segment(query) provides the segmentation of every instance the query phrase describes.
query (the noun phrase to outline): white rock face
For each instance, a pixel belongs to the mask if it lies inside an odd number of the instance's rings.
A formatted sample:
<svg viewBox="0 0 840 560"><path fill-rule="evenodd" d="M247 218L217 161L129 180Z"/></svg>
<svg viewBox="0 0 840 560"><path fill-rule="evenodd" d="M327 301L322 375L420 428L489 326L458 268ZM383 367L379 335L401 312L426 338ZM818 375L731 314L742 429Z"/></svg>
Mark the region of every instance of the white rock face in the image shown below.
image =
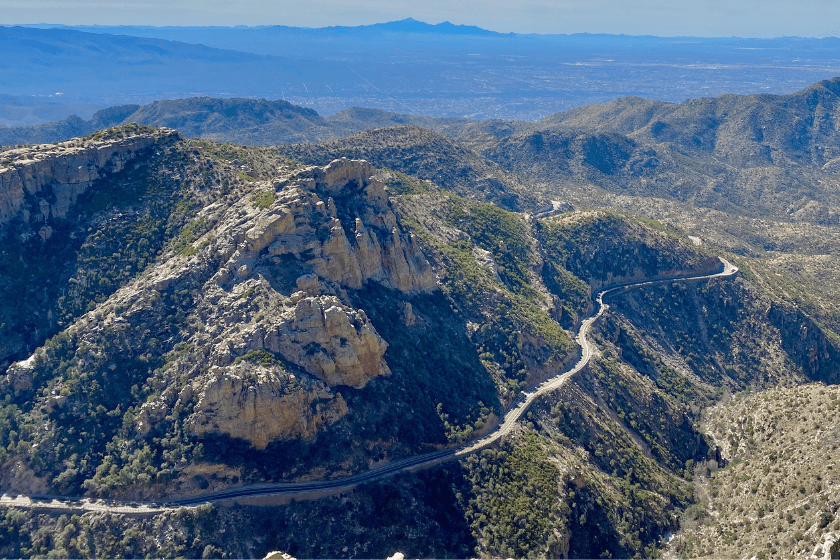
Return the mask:
<svg viewBox="0 0 840 560"><path fill-rule="evenodd" d="M118 172L139 153L165 138L178 138L177 132L166 129L158 129L153 132L136 133L124 138L96 142L76 140L50 145L48 150L43 146L0 151L0 177L0 226L18 216L29 222L45 222L50 219L64 218L79 196L83 193L98 179L107 174ZM27 195L41 198L36 212L31 212L25 205ZM42 238L48 238L52 229L41 234ZM47 198L55 199L51 204Z"/></svg>
<svg viewBox="0 0 840 560"><path fill-rule="evenodd" d="M271 207L255 215L243 225L230 228L228 232L233 238L230 247L230 259L218 279L227 278L229 274L248 275L254 262L265 252L270 256L290 255L301 258L307 257L306 265L317 275L327 281L359 290L368 279L407 293L429 292L437 289L437 282L432 269L413 236L402 231L390 206L384 185L369 178L372 168L368 162L343 159L334 161L324 168L309 168L306 173L315 177L286 183ZM365 214L344 223L338 216L333 196L354 197ZM329 194L325 204L322 197Z"/></svg>
<svg viewBox="0 0 840 560"><path fill-rule="evenodd" d="M361 389L371 378L391 373L383 358L387 345L361 310L357 311L345 305L335 296L302 297L290 313L284 315L282 321L264 337L264 347L280 354L331 386L346 385Z"/></svg>
<svg viewBox="0 0 840 560"><path fill-rule="evenodd" d="M823 534L810 557L811 559L820 560L831 560L840 556L840 535L836 532L829 532L824 534Z"/></svg>
<svg viewBox="0 0 840 560"><path fill-rule="evenodd" d="M16 392L32 390L33 376L36 356L34 354L26 360L14 363L9 366L6 373L6 377L10 387Z"/></svg>
<svg viewBox="0 0 840 560"><path fill-rule="evenodd" d="M321 168L315 168L313 177L317 186L327 190L336 193L342 190L349 184L355 184L361 186L367 182L373 173L373 167L369 162L362 160L349 160L346 158L341 158L333 161L325 167Z"/></svg>
<svg viewBox="0 0 840 560"><path fill-rule="evenodd" d="M278 235L294 233L295 229L294 215L285 208L280 208L269 213L258 217L255 224L246 234L248 245L248 250L257 253L261 251L276 239Z"/></svg>
<svg viewBox="0 0 840 560"><path fill-rule="evenodd" d="M384 185L369 178L373 168L364 161L342 159L334 161L322 170L316 168L312 173L316 179L299 182L300 198L311 198L308 205L311 210L299 204L292 206L296 224L304 223L316 231L328 231L328 238L313 247L312 237L304 235L307 227L276 236L270 249L272 254L297 253L307 249L313 250L315 257L308 262L316 274L326 279L357 289L366 281L373 280L400 291L413 293L433 291L438 286L432 269L413 237L401 231L389 203ZM318 191L325 191L333 196L356 196L365 202L364 216L356 216L352 224L343 222L335 216L335 203L331 196L326 205L319 206ZM315 193L304 191L315 187ZM292 193L296 185L290 185Z"/></svg>
<svg viewBox="0 0 840 560"><path fill-rule="evenodd" d="M194 413L187 423L192 432L198 435L209 433L223 433L232 437L247 440L257 449L263 449L272 441L294 438L306 438L314 436L323 425L332 423L349 412L342 396L333 394L323 383L297 379L293 376L243 362L227 368L215 368L212 375L202 387Z"/></svg>

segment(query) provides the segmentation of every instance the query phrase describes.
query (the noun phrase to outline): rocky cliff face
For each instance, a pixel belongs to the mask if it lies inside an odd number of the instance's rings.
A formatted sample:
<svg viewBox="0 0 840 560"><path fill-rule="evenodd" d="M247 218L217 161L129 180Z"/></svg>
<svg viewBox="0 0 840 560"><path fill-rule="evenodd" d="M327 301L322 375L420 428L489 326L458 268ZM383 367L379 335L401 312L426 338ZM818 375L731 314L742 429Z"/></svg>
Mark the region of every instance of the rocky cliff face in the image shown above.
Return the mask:
<svg viewBox="0 0 840 560"><path fill-rule="evenodd" d="M348 406L337 391L339 387L363 388L372 378L391 374L383 355L388 346L363 311L352 306L346 291L370 282L411 295L437 290L436 277L415 239L400 228L382 184L371 179L372 167L365 161L338 160L322 168L307 168L294 177L259 184L255 196L240 198L230 206L210 205L196 219L208 230L187 249L172 253L117 293L97 310L78 321L67 333L91 345L114 329L126 333L126 343L139 351L155 337L151 334L173 320L172 299L189 292L192 305L189 322L180 326L178 347L187 350L160 370L166 389L138 411L134 425L142 436L159 427L173 408L191 410L184 427L197 436L213 432L245 440L259 450L275 440L309 437L348 413ZM8 368L7 384L18 393L33 390L34 362L49 359L48 352Z"/></svg>
<svg viewBox="0 0 840 560"><path fill-rule="evenodd" d="M76 139L52 145L17 148L0 152L0 227L18 216L26 223L44 223L47 229L50 219L65 218L70 208L82 194L97 180L106 175L118 172L130 161L156 144L170 142L178 138L178 133L173 130L130 126L119 132L113 132L107 136Z"/></svg>
<svg viewBox="0 0 840 560"><path fill-rule="evenodd" d="M200 436L209 433L223 433L231 437L249 441L257 449L263 449L271 442L279 438L312 438L322 427L333 423L348 412L347 406L340 394L334 395L323 383L289 373L282 373L257 365L242 362L235 365L212 368L200 392L194 413L187 424L192 432ZM144 430L153 419L140 418L137 429ZM157 407L166 411L170 408Z"/></svg>
<svg viewBox="0 0 840 560"><path fill-rule="evenodd" d="M417 246L413 236L401 232L382 183L370 180L373 170L369 162L340 159L322 168L314 167L300 172L297 179L285 181L279 185L283 190L278 206L246 233L248 254L258 253L267 248L270 256L289 254L298 255L308 250L313 254L306 262L320 278L358 289L366 280L373 280L404 292L422 292L434 289L436 284L433 272ZM340 220L334 196L348 203L358 215ZM234 267L237 260L249 258L241 254L227 266Z"/></svg>
<svg viewBox="0 0 840 560"><path fill-rule="evenodd" d="M219 305L236 309L247 306L250 295L270 310L259 323L239 330L235 337L235 351L265 349L278 353L330 385L347 385L360 388L372 377L388 373L388 366L381 360L387 346L375 331L363 311L353 309L342 295L345 288L359 289L365 281L378 282L390 288L410 293L430 292L438 287L433 272L412 236L401 231L381 184L369 180L372 169L367 162L339 160L324 168L309 168L302 173L305 177L279 183L275 201L263 210L244 204L228 212L215 247L224 264L215 273L207 290L210 301L216 294L220 298L207 313L217 314ZM365 226L360 216L339 220L335 200L330 194L356 205L369 225ZM173 273L161 271L155 285L164 289L191 272L190 266L181 267ZM222 347L211 361L224 363L230 354ZM232 216L246 219L231 228ZM235 286L242 286L242 294L230 295ZM301 273L291 282L290 269ZM354 237L348 238L345 230L353 227ZM277 263L287 263L295 266L279 268Z"/></svg>
<svg viewBox="0 0 840 560"><path fill-rule="evenodd" d="M811 317L792 305L775 302L768 307L767 316L769 321L780 331L782 343L785 350L799 366L808 373L810 379L836 385L840 379L840 356L837 349Z"/></svg>

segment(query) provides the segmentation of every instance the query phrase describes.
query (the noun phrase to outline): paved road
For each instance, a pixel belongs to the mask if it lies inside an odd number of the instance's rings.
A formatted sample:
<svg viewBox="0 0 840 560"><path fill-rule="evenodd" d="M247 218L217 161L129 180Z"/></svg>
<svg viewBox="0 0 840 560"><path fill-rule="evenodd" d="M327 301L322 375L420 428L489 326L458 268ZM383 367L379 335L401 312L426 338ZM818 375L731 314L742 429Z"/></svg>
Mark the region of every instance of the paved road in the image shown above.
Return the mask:
<svg viewBox="0 0 840 560"><path fill-rule="evenodd" d="M671 277L645 281L612 285L597 293L594 299L598 309L581 323L576 339L581 349L581 357L574 366L537 386L530 387L525 390L515 406L509 410L495 430L479 439L456 448L452 448L395 461L353 476L332 480L292 483L267 483L235 488L185 499L162 502L124 502L52 496L0 496L0 505L12 505L20 507L55 510L108 511L115 513L146 515L180 507L195 506L206 503L229 502L246 498L252 503L254 499L284 496L303 498L307 496L328 493L351 488L361 483L375 481L400 472L422 469L447 461L464 457L494 443L509 433L537 397L563 386L568 379L587 365L593 353L593 348L587 339L587 335L594 322L600 318L609 307L602 299L609 294L622 290L677 281L695 281L734 276L738 271L737 267L720 257L722 265L720 272L706 275Z"/></svg>

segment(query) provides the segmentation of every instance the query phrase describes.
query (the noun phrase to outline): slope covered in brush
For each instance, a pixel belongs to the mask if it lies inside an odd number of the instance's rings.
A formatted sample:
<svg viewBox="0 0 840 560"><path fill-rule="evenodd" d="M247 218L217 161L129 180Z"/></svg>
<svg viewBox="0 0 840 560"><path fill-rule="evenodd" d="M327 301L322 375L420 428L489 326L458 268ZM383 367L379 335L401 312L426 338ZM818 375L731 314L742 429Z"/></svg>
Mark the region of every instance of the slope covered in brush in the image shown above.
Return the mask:
<svg viewBox="0 0 840 560"><path fill-rule="evenodd" d="M21 275L3 275L9 298L22 291L39 295L37 307L6 306L4 320L28 337L7 353L2 386L0 487L5 492L153 499L194 495L253 482L307 480L365 472L370 466L470 440L494 426L525 388L557 375L577 359L576 327L592 309L592 292L611 283L716 271L717 256L653 223L602 211L577 212L541 219L458 194L427 180L351 159L327 161L332 144L307 148L326 162L308 167L270 150L187 140L170 130L124 127L63 144L2 152L7 263L20 263ZM773 301L753 282L740 278L652 286L615 294L594 336L599 351L590 365L558 391L539 400L500 447L430 470L362 486L353 493L265 509L240 507L162 514L135 530L131 544L111 539L130 523L122 516L64 518L8 510L0 543L5 555L36 556L47 537L72 556L263 554L270 546L302 556L344 556L352 540L362 555L393 553L394 545L411 555L584 556L653 554L662 536L679 528L675 519L697 502L690 481L694 465L718 460L714 445L697 427L702 410L728 392L815 380L836 382L836 347L814 322L793 305ZM400 159L393 128L367 148L382 166ZM461 177L418 148L418 160L401 169ZM155 541L155 528L166 526L174 537L165 546ZM417 539L406 527L423 527L434 539ZM454 162L469 162L469 152L454 152ZM349 147L365 150L362 134ZM77 539L61 537L71 524ZM220 538L222 527L237 538Z"/></svg>
<svg viewBox="0 0 840 560"><path fill-rule="evenodd" d="M324 164L337 157L364 158L375 165L392 169L430 181L461 196L490 201L507 209L516 210L532 209L538 206L538 198L518 184L500 167L442 135L415 126L400 126L373 130L353 135L343 139L315 144L300 144L277 147L280 153L311 164Z"/></svg>
<svg viewBox="0 0 840 560"><path fill-rule="evenodd" d="M564 196L564 184L601 188L618 195L659 198L737 214L834 225L840 213L837 191L840 150L840 99L837 79L821 82L799 92L783 96L762 95L744 96L729 95L689 100L680 104L664 103L636 98L624 98L608 104L583 107L553 116L517 132L499 131L493 140L469 127L463 129L461 140L527 183L549 194Z"/></svg>

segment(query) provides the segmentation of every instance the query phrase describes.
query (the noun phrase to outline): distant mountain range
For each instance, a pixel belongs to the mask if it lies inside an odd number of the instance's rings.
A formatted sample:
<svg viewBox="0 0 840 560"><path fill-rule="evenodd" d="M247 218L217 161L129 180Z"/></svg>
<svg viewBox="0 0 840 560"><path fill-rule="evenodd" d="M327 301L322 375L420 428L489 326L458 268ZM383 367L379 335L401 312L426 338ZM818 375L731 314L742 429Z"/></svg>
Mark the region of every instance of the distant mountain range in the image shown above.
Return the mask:
<svg viewBox="0 0 840 560"><path fill-rule="evenodd" d="M296 34L317 33L321 35L369 35L373 33L397 33L480 36L490 37L513 36L515 33L500 33L469 25L458 25L445 21L438 24L430 24L410 18L402 20L368 25L352 26L333 26L322 28L308 28L277 25L268 26L202 27L156 26L118 26L86 25L76 26L41 24L26 27L49 29L69 29L94 33L104 33L176 40L185 40L201 34L206 37L211 35L228 36L250 34L254 36L262 34L278 34L289 33Z"/></svg>
<svg viewBox="0 0 840 560"><path fill-rule="evenodd" d="M446 22L432 25L410 19L367 26L311 29L279 26L253 27L111 27L89 26L56 28L48 26L0 27L0 71L4 77L1 93L53 105L57 102L75 106L62 115L41 118L63 117L91 106L102 107L126 104L145 104L162 99L202 97L282 99L330 115L354 106L436 117L496 118L534 120L578 106L612 101L619 97L636 96L672 102L725 93L789 93L840 73L840 39L669 38L604 35L536 35L504 34ZM32 124L34 111L5 110L0 99L0 116L6 124Z"/></svg>
<svg viewBox="0 0 840 560"><path fill-rule="evenodd" d="M66 99L94 99L101 103L113 99L159 99L167 89L184 97L183 93L191 91L238 94L261 92L280 96L282 88L272 85L284 75L294 74L302 80L317 79L337 71L335 63L302 64L273 57L213 48L202 45L148 38L87 33L65 29L35 29L19 27L2 27L0 31L0 70L4 76L3 87L6 93L14 95L50 95L60 91Z"/></svg>

